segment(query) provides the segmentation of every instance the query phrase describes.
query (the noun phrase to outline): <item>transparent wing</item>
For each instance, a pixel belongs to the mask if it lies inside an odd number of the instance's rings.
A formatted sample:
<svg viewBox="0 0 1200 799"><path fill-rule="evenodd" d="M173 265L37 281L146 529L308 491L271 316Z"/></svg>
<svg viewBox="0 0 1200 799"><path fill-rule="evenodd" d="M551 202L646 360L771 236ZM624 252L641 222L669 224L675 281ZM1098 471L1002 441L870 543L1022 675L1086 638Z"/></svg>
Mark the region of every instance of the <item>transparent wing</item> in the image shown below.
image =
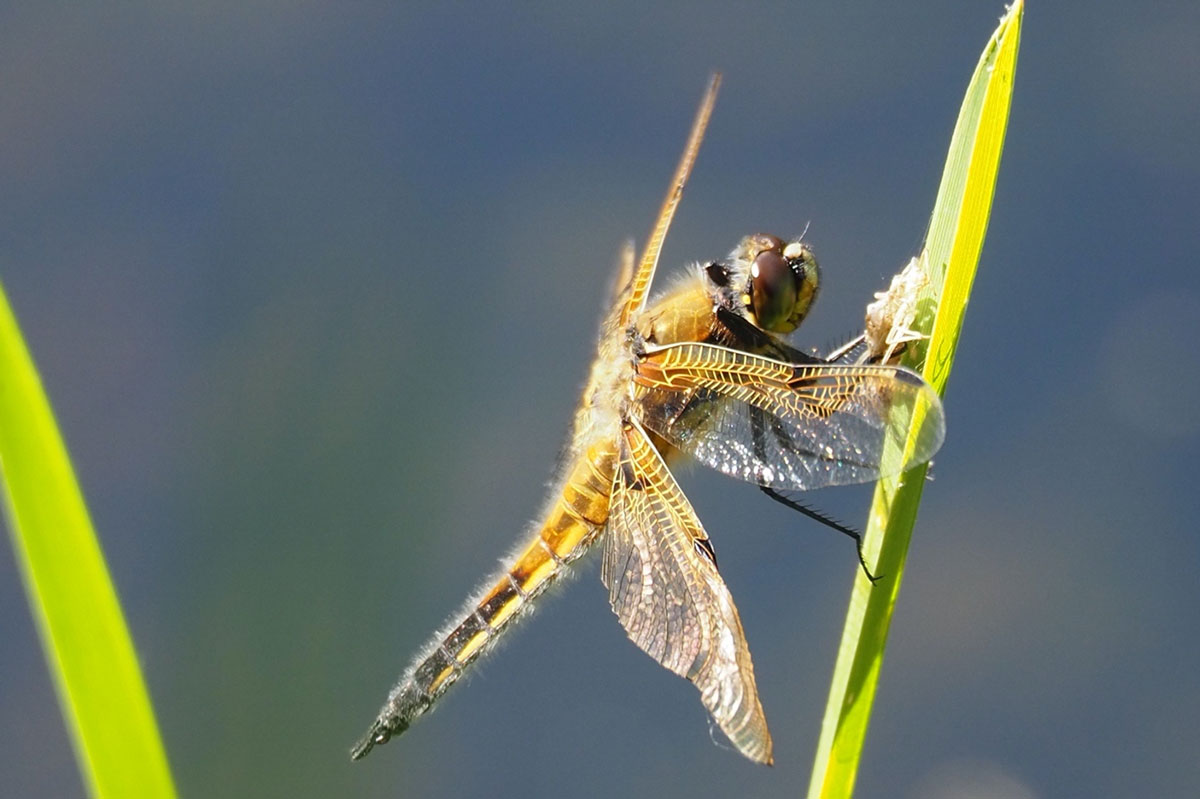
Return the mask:
<svg viewBox="0 0 1200 799"><path fill-rule="evenodd" d="M801 490L871 481L929 460L941 446L945 430L944 412L937 394L918 374L899 366L810 363L791 364L715 345L684 343L648 349L638 360L635 382L639 388L635 409L644 426L703 463L733 477L776 488ZM919 426L906 451L910 420Z"/></svg>
<svg viewBox="0 0 1200 799"><path fill-rule="evenodd" d="M623 304L628 293L632 288L631 284L635 266L636 252L634 242L630 240L625 242L619 255L617 263L618 271L610 290L610 307L619 303Z"/></svg>
<svg viewBox="0 0 1200 799"><path fill-rule="evenodd" d="M747 757L758 762L771 763L772 744L756 689L750 655L733 599L717 571L712 551L698 518L643 429L634 422L627 423L623 432L619 464L615 476L601 577L609 590L611 605L633 642L663 666L694 683L701 693L703 703L730 741Z"/></svg>

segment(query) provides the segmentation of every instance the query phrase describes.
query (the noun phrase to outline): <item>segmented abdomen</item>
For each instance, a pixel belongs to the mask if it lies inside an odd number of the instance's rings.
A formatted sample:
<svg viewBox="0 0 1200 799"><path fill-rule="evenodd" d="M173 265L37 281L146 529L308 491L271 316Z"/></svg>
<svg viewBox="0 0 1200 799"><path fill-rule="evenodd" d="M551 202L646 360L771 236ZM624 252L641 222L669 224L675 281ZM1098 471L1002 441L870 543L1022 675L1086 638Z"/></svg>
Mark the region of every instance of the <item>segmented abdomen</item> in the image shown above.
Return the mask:
<svg viewBox="0 0 1200 799"><path fill-rule="evenodd" d="M404 731L416 718L426 712L472 662L479 658L543 590L550 586L569 563L583 555L607 521L615 460L611 442L590 447L569 472L555 503L533 539L480 598L470 604L465 617L447 633L438 635L411 667L390 694L368 734L351 751L356 760L366 755L373 747Z"/></svg>

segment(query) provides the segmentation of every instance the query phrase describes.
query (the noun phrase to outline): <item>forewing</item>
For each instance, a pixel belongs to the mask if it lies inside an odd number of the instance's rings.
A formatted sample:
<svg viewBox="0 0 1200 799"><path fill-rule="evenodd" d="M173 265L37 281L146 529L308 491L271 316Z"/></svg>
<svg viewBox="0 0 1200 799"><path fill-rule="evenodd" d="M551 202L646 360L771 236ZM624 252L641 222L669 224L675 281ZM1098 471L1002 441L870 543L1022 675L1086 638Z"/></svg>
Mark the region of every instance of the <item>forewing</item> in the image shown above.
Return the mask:
<svg viewBox="0 0 1200 799"><path fill-rule="evenodd" d="M936 392L917 374L900 366L813 363L791 364L716 345L685 343L651 348L638 358L636 380L639 393L635 407L645 427L705 464L731 476L775 488L806 490L826 486L868 482L930 460L942 444L945 430L944 411ZM910 420L920 425L906 450Z"/></svg>
<svg viewBox="0 0 1200 799"><path fill-rule="evenodd" d="M701 693L702 701L726 736L745 756L758 762L771 763L772 744L756 689L750 655L733 599L718 573L706 535L693 510L643 429L632 421L624 428L620 458L615 477L601 577L609 590L612 607L632 640L644 651L668 669L694 683Z"/></svg>
<svg viewBox="0 0 1200 799"><path fill-rule="evenodd" d="M690 135L656 220L637 270L633 273L629 291L620 318L622 327L644 307L665 238L696 159L714 105L721 78L719 73L713 75L694 120Z"/></svg>

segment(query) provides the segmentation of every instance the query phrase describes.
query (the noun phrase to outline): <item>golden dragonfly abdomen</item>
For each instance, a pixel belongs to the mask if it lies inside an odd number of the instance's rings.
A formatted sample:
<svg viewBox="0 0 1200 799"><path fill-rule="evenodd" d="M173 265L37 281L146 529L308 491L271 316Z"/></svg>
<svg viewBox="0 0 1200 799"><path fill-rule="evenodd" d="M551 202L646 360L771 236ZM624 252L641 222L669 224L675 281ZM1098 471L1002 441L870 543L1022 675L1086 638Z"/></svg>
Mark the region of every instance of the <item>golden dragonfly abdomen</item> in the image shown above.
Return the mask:
<svg viewBox="0 0 1200 799"><path fill-rule="evenodd" d="M425 713L465 670L494 644L500 634L528 608L535 598L556 581L568 565L584 554L603 528L608 518L616 455L612 446L602 442L593 445L570 466L547 516L526 545L479 599L469 604L465 617L443 636L436 636L431 649L419 657L390 695L371 729L352 751L354 759L362 758L375 746L404 731L419 716Z"/></svg>

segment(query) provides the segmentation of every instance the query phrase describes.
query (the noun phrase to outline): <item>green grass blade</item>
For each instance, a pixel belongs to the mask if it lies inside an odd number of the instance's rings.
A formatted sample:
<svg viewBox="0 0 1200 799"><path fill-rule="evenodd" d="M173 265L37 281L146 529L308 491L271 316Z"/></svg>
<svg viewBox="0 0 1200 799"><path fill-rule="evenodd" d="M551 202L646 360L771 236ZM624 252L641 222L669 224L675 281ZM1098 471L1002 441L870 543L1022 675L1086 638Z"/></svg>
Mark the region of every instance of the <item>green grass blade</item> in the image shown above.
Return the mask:
<svg viewBox="0 0 1200 799"><path fill-rule="evenodd" d="M3 290L0 286L0 458L8 525L27 593L86 785L94 797L174 797L175 791L147 693L120 607L63 443L37 373Z"/></svg>
<svg viewBox="0 0 1200 799"><path fill-rule="evenodd" d="M956 125L930 223L923 260L928 269L929 280L913 328L930 336L925 346L909 347L910 365L920 369L939 394L944 393L987 226L1010 105L1024 1L1015 0L991 38L970 81ZM810 798L851 797L878 682L884 649L926 474L925 465L877 485L864 542L865 556L883 578L873 587L860 571L854 585L832 682L808 794Z"/></svg>

